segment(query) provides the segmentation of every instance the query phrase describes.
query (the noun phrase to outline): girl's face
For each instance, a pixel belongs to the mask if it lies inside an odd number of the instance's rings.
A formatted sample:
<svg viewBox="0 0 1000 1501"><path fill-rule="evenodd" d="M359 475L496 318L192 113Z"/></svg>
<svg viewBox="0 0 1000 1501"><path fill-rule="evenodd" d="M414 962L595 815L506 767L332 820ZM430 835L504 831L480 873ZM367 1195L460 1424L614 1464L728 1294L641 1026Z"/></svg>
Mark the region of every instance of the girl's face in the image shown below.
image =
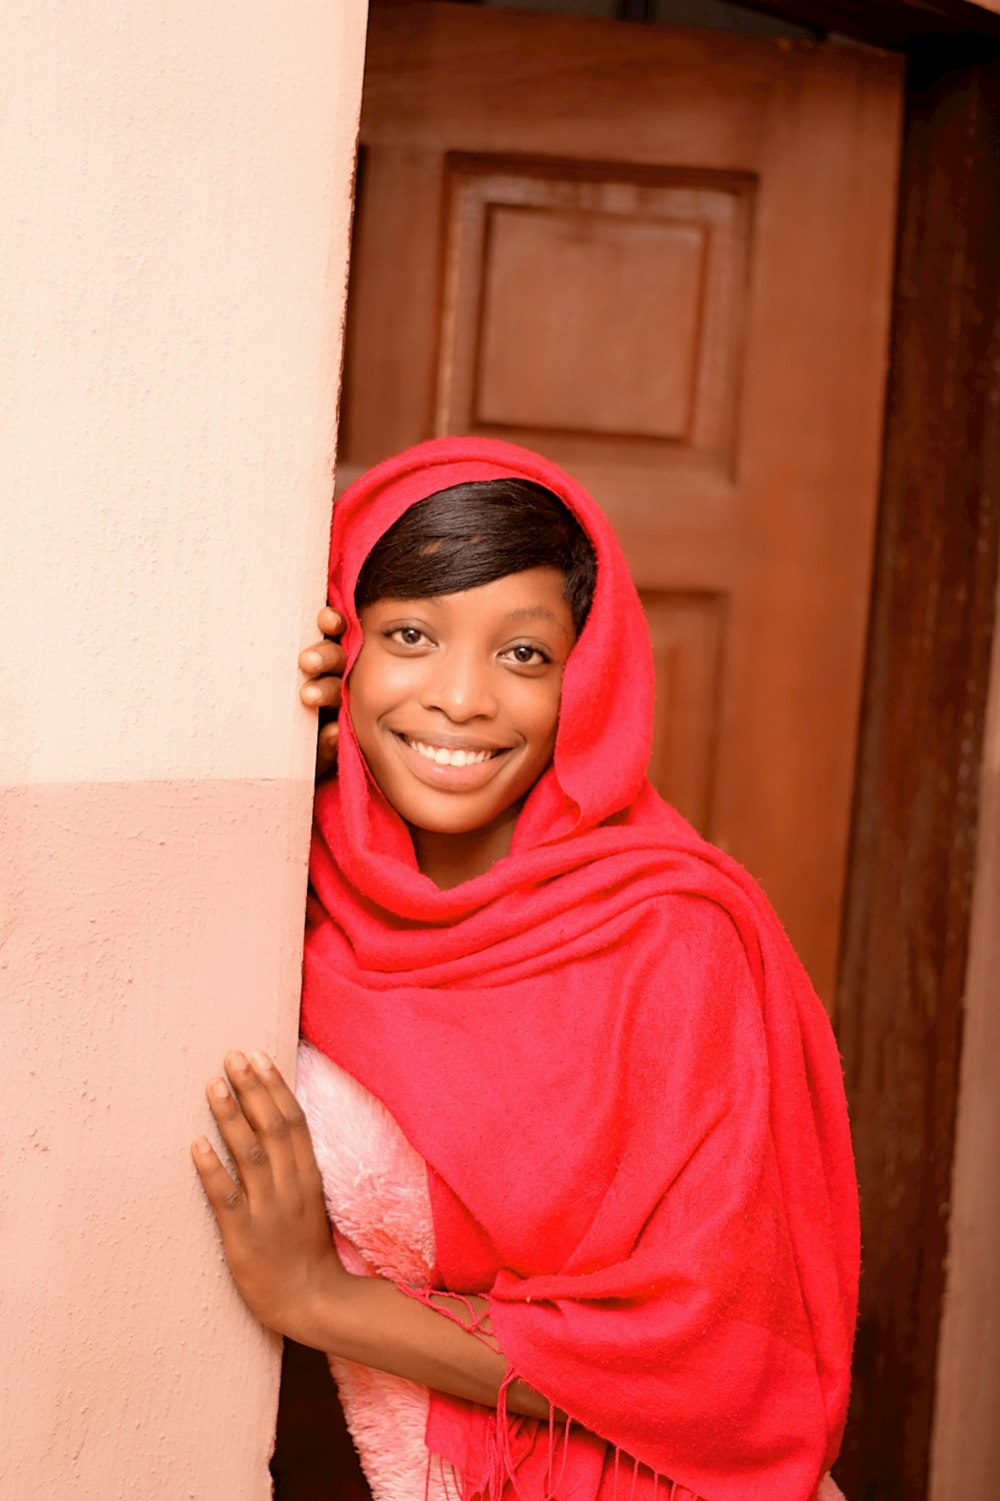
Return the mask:
<svg viewBox="0 0 1000 1501"><path fill-rule="evenodd" d="M350 721L369 768L388 801L413 830L436 835L468 835L513 820L524 797L551 760L555 743L563 669L575 639L572 611L563 597L564 575L557 569L538 568L505 576L489 584L448 595L409 600L383 599L361 610L363 645L350 675Z"/></svg>

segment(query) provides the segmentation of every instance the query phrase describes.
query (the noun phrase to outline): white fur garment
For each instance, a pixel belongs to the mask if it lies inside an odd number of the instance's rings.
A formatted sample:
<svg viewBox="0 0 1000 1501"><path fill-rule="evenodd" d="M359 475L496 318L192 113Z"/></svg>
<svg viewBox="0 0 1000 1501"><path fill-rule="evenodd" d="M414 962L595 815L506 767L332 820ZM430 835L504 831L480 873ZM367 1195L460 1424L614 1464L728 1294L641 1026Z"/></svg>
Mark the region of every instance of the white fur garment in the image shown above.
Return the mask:
<svg viewBox="0 0 1000 1501"><path fill-rule="evenodd" d="M308 1119L330 1216L336 1228L336 1244L348 1271L424 1286L429 1282L435 1260L432 1214L424 1162L407 1141L386 1108L325 1055L304 1042L299 1045L296 1092ZM425 1442L428 1390L404 1379L333 1357L329 1363L340 1392L346 1419L375 1501L423 1501L428 1483L428 1452ZM436 1463L430 1469L428 1501L445 1501Z"/></svg>

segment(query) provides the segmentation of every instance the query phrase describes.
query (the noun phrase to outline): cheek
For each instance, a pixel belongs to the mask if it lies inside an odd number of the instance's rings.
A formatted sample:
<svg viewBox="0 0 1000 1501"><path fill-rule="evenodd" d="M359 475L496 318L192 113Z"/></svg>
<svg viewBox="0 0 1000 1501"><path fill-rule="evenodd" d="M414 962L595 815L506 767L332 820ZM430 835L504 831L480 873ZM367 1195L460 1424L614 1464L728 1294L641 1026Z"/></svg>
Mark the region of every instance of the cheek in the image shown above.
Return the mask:
<svg viewBox="0 0 1000 1501"><path fill-rule="evenodd" d="M371 650L363 645L348 679L348 699L351 722L359 735L364 729L373 725L375 720L407 697L412 688L412 664Z"/></svg>
<svg viewBox="0 0 1000 1501"><path fill-rule="evenodd" d="M363 669L360 657L353 668L345 685L344 712L351 725L363 753L368 757L375 721L379 712L378 700L371 674Z"/></svg>
<svg viewBox="0 0 1000 1501"><path fill-rule="evenodd" d="M557 730L560 699L560 686L545 684L545 690L534 695L530 701L523 704L521 711L521 724L524 732L540 753L544 748L549 754L553 747Z"/></svg>

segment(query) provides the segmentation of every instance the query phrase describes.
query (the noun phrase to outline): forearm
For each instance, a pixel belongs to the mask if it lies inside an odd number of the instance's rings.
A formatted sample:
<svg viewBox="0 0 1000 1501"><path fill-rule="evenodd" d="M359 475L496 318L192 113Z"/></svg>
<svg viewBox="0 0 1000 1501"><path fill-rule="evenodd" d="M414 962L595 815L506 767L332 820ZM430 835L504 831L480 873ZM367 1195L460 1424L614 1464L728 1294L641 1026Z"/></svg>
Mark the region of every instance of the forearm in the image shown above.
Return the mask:
<svg viewBox="0 0 1000 1501"><path fill-rule="evenodd" d="M503 1354L448 1316L448 1294L433 1295L439 1307L415 1299L381 1278L351 1277L316 1297L296 1338L333 1355L397 1375L445 1393L494 1407L508 1367ZM547 1400L521 1380L515 1380L506 1391L506 1405L510 1411L537 1418L549 1418L551 1408ZM469 1305L477 1317L487 1314L485 1299L461 1299L462 1306Z"/></svg>

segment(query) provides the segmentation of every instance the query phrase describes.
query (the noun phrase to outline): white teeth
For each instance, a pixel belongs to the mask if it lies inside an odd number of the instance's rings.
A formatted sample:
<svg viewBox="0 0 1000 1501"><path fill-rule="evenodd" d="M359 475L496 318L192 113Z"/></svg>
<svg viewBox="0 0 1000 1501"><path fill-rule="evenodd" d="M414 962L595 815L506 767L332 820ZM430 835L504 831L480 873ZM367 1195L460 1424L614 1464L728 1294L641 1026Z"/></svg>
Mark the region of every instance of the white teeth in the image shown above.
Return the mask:
<svg viewBox="0 0 1000 1501"><path fill-rule="evenodd" d="M443 747L434 747L410 738L407 742L421 755L437 764L459 767L482 763L491 757L492 752L488 750L475 752L458 749L450 751Z"/></svg>

